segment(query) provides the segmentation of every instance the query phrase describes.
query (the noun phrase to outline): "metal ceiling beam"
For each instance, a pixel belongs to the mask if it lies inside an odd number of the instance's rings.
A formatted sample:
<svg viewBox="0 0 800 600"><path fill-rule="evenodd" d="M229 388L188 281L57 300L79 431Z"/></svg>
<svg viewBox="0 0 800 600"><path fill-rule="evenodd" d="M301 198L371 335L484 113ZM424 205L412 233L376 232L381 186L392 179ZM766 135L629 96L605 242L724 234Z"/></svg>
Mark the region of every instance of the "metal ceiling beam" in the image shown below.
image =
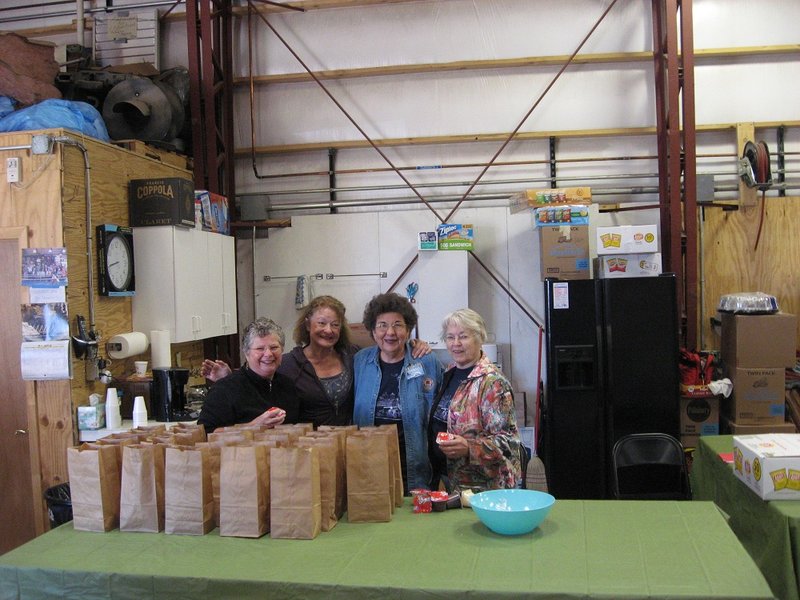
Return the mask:
<svg viewBox="0 0 800 600"><path fill-rule="evenodd" d="M227 196L232 199L235 195L235 185L233 165L233 85L232 78L233 66L232 55L233 49L231 0L186 0L186 18L190 84L190 98L194 164L194 180L197 189L204 189Z"/></svg>
<svg viewBox="0 0 800 600"><path fill-rule="evenodd" d="M665 270L675 272L678 283L679 315L681 319L681 340L686 347L695 348L697 343L697 218L696 195L696 137L694 99L694 66L692 12L692 0L652 0L656 120L659 174L659 191L661 211L661 246Z"/></svg>

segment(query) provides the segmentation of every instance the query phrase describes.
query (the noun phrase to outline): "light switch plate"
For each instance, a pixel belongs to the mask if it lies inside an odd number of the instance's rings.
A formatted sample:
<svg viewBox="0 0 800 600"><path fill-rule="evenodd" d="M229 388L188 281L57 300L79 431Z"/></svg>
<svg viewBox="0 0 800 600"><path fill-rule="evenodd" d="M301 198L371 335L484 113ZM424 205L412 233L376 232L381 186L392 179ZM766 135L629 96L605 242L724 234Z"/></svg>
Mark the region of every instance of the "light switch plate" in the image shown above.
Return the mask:
<svg viewBox="0 0 800 600"><path fill-rule="evenodd" d="M14 183L19 182L20 172L20 159L17 157L11 157L6 159L6 175L8 183Z"/></svg>

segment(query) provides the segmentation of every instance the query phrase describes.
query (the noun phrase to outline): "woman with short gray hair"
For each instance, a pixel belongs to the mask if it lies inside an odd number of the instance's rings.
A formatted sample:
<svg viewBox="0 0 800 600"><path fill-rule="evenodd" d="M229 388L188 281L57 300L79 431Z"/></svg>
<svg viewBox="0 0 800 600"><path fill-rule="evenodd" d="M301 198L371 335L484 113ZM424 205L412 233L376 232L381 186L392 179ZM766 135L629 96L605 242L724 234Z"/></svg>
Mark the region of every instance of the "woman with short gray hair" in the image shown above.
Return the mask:
<svg viewBox="0 0 800 600"><path fill-rule="evenodd" d="M210 390L198 419L198 424L203 424L208 433L219 427L245 423L272 427L283 422L296 423L298 418L298 406L295 387L287 377L276 372L281 363L285 337L283 330L273 320L260 318L247 326L242 336L242 348L246 361L244 365L229 376L217 382Z"/></svg>
<svg viewBox="0 0 800 600"><path fill-rule="evenodd" d="M451 485L474 491L517 487L521 482L521 466L520 439L516 423L513 394L510 382L494 363L489 360L481 349L487 337L486 326L481 316L473 310L466 308L449 313L443 321L441 336L454 362L445 373L431 410L428 428L430 455L434 477L431 486L437 488L441 479L447 477Z"/></svg>

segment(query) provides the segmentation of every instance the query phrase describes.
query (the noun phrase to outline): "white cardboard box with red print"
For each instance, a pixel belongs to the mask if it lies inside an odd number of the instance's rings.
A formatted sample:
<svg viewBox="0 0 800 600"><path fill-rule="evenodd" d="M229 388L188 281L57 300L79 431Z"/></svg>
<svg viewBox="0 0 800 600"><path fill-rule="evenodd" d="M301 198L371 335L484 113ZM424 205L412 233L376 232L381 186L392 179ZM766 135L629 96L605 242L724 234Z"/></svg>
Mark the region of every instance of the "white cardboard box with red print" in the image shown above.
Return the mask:
<svg viewBox="0 0 800 600"><path fill-rule="evenodd" d="M800 434L762 434L756 435L733 436L734 475L763 499L767 500L780 499L800 499Z"/></svg>

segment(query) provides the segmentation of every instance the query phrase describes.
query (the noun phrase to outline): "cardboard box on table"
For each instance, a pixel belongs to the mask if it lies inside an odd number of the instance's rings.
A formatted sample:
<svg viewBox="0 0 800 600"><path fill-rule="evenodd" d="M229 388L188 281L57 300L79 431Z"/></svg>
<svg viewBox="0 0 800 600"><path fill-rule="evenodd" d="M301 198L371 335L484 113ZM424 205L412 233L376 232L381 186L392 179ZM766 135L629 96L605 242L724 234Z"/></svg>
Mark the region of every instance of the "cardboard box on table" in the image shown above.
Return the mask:
<svg viewBox="0 0 800 600"><path fill-rule="evenodd" d="M800 499L800 434L759 434L761 435L733 436L734 475L764 500L783 499Z"/></svg>

